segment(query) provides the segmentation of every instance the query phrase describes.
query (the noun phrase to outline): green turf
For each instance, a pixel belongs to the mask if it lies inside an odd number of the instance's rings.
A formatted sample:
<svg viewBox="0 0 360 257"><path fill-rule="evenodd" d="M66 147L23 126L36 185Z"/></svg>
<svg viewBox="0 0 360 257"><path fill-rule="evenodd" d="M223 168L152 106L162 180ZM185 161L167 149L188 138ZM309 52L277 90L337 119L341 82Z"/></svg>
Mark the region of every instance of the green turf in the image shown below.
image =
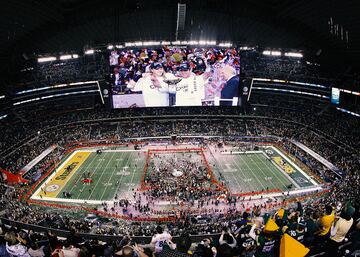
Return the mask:
<svg viewBox="0 0 360 257"><path fill-rule="evenodd" d="M101 154L92 153L80 167L58 195L57 198L63 198L63 191L70 192L72 196L71 199L95 200L112 200L117 193L120 199L126 194L131 195L133 189L139 188L144 170L146 156L145 152L130 151L128 152L107 152L105 151ZM297 170L294 174L288 175L272 162L262 153L233 154L229 155L223 154L216 157L207 152L208 160L217 179L224 182L233 194L256 191L279 189L283 191L288 191L287 186L296 182L299 188L313 185L310 181L306 179L302 173ZM93 182L89 185L82 184L82 180L89 171ZM272 152L272 157L279 156L278 152ZM164 153L157 153L160 155Z"/></svg>
<svg viewBox="0 0 360 257"><path fill-rule="evenodd" d="M101 154L91 153L85 162L80 167L62 190L57 197L59 198L63 198L63 191L70 192L72 196L71 199L102 200L112 200L117 192L120 198L123 192L130 192L139 185L143 171L145 160L145 154L142 152L104 152ZM88 171L93 181L90 185L82 183L85 173L87 178Z"/></svg>
<svg viewBox="0 0 360 257"><path fill-rule="evenodd" d="M291 180L261 153L252 153L250 154L244 154L222 155L221 158L217 158L217 163L218 167L217 172L221 173L227 182L229 188L232 193L237 193L257 191L265 190L278 189L286 191L288 185L292 184Z"/></svg>

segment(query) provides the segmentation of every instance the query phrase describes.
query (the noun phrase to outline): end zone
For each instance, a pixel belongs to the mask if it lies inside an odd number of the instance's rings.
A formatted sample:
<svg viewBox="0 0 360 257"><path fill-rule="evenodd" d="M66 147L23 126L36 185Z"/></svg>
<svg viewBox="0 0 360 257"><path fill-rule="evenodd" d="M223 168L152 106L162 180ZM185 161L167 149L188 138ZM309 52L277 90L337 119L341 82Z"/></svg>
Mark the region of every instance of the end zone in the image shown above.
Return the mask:
<svg viewBox="0 0 360 257"><path fill-rule="evenodd" d="M54 173L46 179L46 180L35 192L31 197L31 199L35 199L39 200L44 197L49 198L56 198L66 184L76 172L89 156L92 153L89 151L76 151L72 153L62 165L58 167Z"/></svg>

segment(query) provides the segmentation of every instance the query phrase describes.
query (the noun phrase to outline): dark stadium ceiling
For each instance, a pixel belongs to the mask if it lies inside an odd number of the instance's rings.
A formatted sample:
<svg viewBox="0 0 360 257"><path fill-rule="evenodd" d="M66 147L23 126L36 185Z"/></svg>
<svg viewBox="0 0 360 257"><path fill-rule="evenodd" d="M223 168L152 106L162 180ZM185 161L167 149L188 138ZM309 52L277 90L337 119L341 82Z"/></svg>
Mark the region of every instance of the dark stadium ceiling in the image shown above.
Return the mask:
<svg viewBox="0 0 360 257"><path fill-rule="evenodd" d="M360 56L360 0L348 0L344 1L336 0L261 0L224 1L216 0L184 0L180 1L164 0L124 0L112 1L90 0L25 0L2 2L0 24L0 55L2 64L35 54L81 50L86 45L90 46L104 43L143 40L175 40L178 1L187 5L185 32L187 39L223 40L248 45L302 49L311 53L320 53L320 48L322 54L341 59L347 57L346 61L355 62ZM332 34L330 23L332 19ZM348 34L346 39L346 30Z"/></svg>

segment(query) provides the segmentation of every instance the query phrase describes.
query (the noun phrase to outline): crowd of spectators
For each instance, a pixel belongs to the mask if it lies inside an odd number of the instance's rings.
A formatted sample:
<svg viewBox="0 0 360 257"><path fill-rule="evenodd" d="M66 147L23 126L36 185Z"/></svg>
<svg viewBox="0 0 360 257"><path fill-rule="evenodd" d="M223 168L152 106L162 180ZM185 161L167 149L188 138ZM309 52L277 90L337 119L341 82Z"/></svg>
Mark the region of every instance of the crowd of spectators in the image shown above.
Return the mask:
<svg viewBox="0 0 360 257"><path fill-rule="evenodd" d="M283 148L296 157L331 186L331 191L323 198L315 198L277 210L267 210L261 205L244 205L244 212L214 213L195 216L188 213L181 213L176 221L161 225L151 222L129 222L113 219L90 221L83 218L84 213L76 211L65 211L31 206L17 199L27 187L0 184L1 206L0 215L10 220L70 231L66 238L59 237L53 232L48 231L41 233L21 230L21 226L0 226L0 256L150 256L153 252L159 256L265 256L278 256L281 235L288 234L311 249L311 253L325 251L324 256L346 256L345 249L350 249L350 254L359 248L359 238L360 160L359 156L360 140L359 120L337 111L325 103L308 99L292 101L282 95L254 94L252 100L254 111L246 118L240 117L240 111L232 108L176 108L109 111L101 108L80 110L55 114L25 110L24 114L18 113L0 122L0 167L14 173L20 172L23 167L50 146L56 145L56 149L29 170L23 177L34 183L55 161L60 160L68 145L74 142L100 141L105 142L120 142L133 137L181 135L206 136L220 136L225 143L237 145L240 136L254 137L271 135L280 137ZM119 71L121 83L126 84L129 79L136 77L138 71L144 72L149 61L162 61L168 69L177 68L173 64L190 58L196 72L197 58L206 58L209 62L223 61L231 57L232 61L239 62L236 50L209 49L205 54L195 49L171 49L164 48L159 51L154 49L132 51L126 50L113 52L117 63L110 63L107 54L99 53L70 60L35 64L21 71L21 84L27 88L103 78L115 70L109 70L110 64ZM257 50L240 51L242 70L247 76L280 79L323 84L329 86L336 84L329 74L323 74L319 65L302 59L268 56ZM317 160L290 142L291 139L301 142L337 166L342 172L340 176L327 169ZM79 232L94 234L115 235L112 239L105 242L80 237ZM153 236L151 242L142 242L135 236ZM346 243L347 238L352 243L338 252L337 246ZM200 243L188 235L204 235ZM359 77L348 83L341 84L358 85Z"/></svg>
<svg viewBox="0 0 360 257"><path fill-rule="evenodd" d="M145 177L145 186L150 187L150 196L156 199L164 199L168 200L171 199L177 202L192 202L196 200L200 200L208 196L212 196L214 190L208 190L211 186L211 177L204 163L201 158L201 155L197 152L191 152L189 153L182 153L182 156L177 157L165 155L161 157L155 154L149 164L147 173ZM182 176L182 180L174 179L174 177Z"/></svg>
<svg viewBox="0 0 360 257"><path fill-rule="evenodd" d="M324 106L315 106L300 101L296 107L280 103L279 106L270 106L269 99L261 98L255 103L256 111L243 119L237 110L224 108L126 110L119 112L101 110L88 110L69 113L44 119L36 116L29 122L21 122L5 124L1 127L6 133L1 134L2 157L0 167L16 173L31 160L51 145L57 144L57 149L35 166L27 176L33 180L45 170L50 161L59 158L69 143L101 140L111 142L121 142L129 137L183 135L201 135L226 137L225 141L234 142L238 136L260 136L273 135L282 138L283 147L304 162L318 175L331 184L332 189L328 197L311 199L298 205L288 207L281 211L274 212L253 206L243 213L235 212L226 214L218 213L200 218L185 214L181 214L176 222L170 222L165 228L171 235L181 236L175 249L171 241L167 240L166 247L156 250L156 241L153 242L154 251L159 255L180 253L187 254L190 248L193 255L208 256L217 252L217 256L272 256L278 251L280 238L284 232L311 248L311 252L325 251L328 256L336 256L336 247L345 242L345 236L350 230L351 250L356 250L359 238L359 232L355 227L358 222L359 214L360 178L358 172L360 166L359 153L359 130L353 129L359 126L359 121ZM45 212L42 208L27 205L17 199L22 188L14 188L1 184L0 190L2 197L0 206L5 206L2 216L15 221L40 225L46 227L89 233L115 235L130 235L121 239L104 243L86 240L73 234L64 241L59 240L53 233L40 234L32 231L24 232L19 228L2 226L1 248L5 254L13 249L26 252L14 256L48 256L52 253L62 256L60 252L74 251L81 256L115 256L116 252L136 251L138 255L149 254L148 246L144 245L145 254L140 246L128 245L123 242L134 236L149 236L165 233L153 223L126 222L117 220L99 221L95 223L72 217L61 211ZM326 169L316 160L300 149L291 144L289 140L299 141L320 154L344 172L342 176L338 176ZM207 235L201 243L187 248L184 242L189 242L188 236L196 234ZM273 242L274 248L265 255L258 251L264 237ZM277 225L270 229L267 221L271 216ZM219 240L211 234L223 233ZM331 223L336 224L331 232ZM35 255L34 251L41 252Z"/></svg>
<svg viewBox="0 0 360 257"><path fill-rule="evenodd" d="M23 69L20 72L21 76L17 76L20 80L16 82L18 86L25 86L28 88L43 86L77 82L80 81L85 81L103 79L105 74L108 72L108 56L104 53L96 53L93 55L80 56L66 60L59 60L51 62L37 63L36 60L30 60L25 64Z"/></svg>
<svg viewBox="0 0 360 257"><path fill-rule="evenodd" d="M330 74L321 69L320 65L316 63L308 61L303 58L295 58L280 56L272 56L266 55L254 48L253 50L241 51L241 66L245 73L250 77L277 79L323 84L330 86L335 82L334 77Z"/></svg>
<svg viewBox="0 0 360 257"><path fill-rule="evenodd" d="M134 251L138 254L165 256L173 255L190 256L254 256L279 256L280 246L280 240L285 233L310 248L310 255L321 252L326 256L351 256L345 253L355 253L359 248L359 239L360 227L358 206L353 206L348 202L342 202L343 206L337 201L322 199L315 202L298 203L287 208L281 208L271 213L262 211L261 206L240 213L235 212L227 216L220 215L210 216L202 220L196 217L185 215L174 222L160 225L153 223L135 223L129 224L113 221L108 228L78 220L73 222L65 217L60 217L56 214L44 214L47 223L42 223L49 228L54 227L53 223L59 223L58 227L65 228L69 231L66 237L59 237L53 232L44 228L45 232L39 233L32 230L25 231L15 226L1 226L0 235L0 256L119 256L124 255L124 251ZM111 239L95 240L86 239L77 232L90 232L94 231L115 235ZM190 235L202 234L202 240L197 240ZM148 236L148 238L138 237L135 235ZM339 199L338 194L335 199ZM23 211L28 211L22 207ZM349 240L350 244L345 244Z"/></svg>
<svg viewBox="0 0 360 257"><path fill-rule="evenodd" d="M274 108L268 105L257 107L252 116L272 117L269 119L245 119L230 117L224 120L224 115L231 115L238 116L235 110L227 109L198 109L202 119L192 120L181 119L174 122L174 118L185 115L195 115L196 111L185 109L168 110L160 109L156 112L156 116L162 115L163 119L141 119L146 116L155 116L148 110L139 110L137 118L135 110L126 110L122 112L107 112L103 110L87 110L75 113L69 113L62 116L39 120L35 123L31 122L14 124L4 124L4 129L7 133L2 134L2 150L1 167L17 173L27 163L51 145L56 144L62 146L64 142L84 140L98 140L102 138L117 139L122 139L130 137L155 136L167 136L172 134L183 135L232 136L260 135L270 134L289 137L297 140L309 146L313 146L314 150L325 154L334 163L339 162L341 167L347 164L341 163L346 156L352 156L354 149L358 149L360 136L358 131L351 129L358 126L358 120L352 119L344 114L330 110L320 116L315 114L321 111L312 108L305 112L299 110L303 107L300 102L297 109ZM292 121L314 128L311 133L307 133L308 129L301 125L293 124ZM332 128L338 124L341 129L341 133ZM338 159L336 153L341 153L342 158ZM218 115L209 119L207 115ZM323 141L321 145L317 145L319 140ZM218 122L222 126L215 126ZM125 116L133 119L124 119ZM333 147L338 148L335 152ZM100 119L102 123L96 122ZM16 146L22 145L19 149ZM103 119L108 119L105 123ZM15 128L10 131L10 127Z"/></svg>

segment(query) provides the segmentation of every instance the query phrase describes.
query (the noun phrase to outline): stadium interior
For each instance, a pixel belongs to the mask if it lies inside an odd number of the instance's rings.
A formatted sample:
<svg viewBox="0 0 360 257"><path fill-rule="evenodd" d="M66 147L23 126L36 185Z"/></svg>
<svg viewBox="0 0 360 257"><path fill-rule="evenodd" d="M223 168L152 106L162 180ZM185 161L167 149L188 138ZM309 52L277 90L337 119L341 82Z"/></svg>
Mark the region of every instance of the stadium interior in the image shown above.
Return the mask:
<svg viewBox="0 0 360 257"><path fill-rule="evenodd" d="M0 257L117 257L185 256L202 257L341 257L360 256L360 9L360 1L230 0L132 0L106 1L92 0L24 1L8 1L1 4L0 29L0 213Z"/></svg>

